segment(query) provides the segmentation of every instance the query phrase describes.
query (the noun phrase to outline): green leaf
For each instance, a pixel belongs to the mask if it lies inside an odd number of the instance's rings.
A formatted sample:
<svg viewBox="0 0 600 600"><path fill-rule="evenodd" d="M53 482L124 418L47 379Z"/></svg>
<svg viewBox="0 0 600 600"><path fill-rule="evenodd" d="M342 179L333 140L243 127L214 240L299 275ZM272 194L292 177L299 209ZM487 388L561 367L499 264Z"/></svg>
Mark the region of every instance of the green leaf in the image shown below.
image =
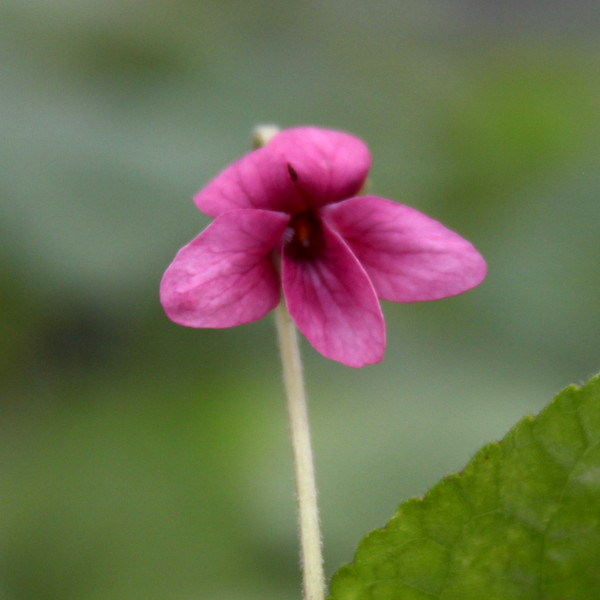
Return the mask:
<svg viewBox="0 0 600 600"><path fill-rule="evenodd" d="M500 600L595 600L600 598L600 375L581 387L571 386L562 391L537 417L526 417L510 430L503 440L483 447L460 474L447 477L430 490L423 499L412 499L402 504L386 526L367 535L360 544L353 563L342 567L333 577L330 588L330 600Z"/></svg>

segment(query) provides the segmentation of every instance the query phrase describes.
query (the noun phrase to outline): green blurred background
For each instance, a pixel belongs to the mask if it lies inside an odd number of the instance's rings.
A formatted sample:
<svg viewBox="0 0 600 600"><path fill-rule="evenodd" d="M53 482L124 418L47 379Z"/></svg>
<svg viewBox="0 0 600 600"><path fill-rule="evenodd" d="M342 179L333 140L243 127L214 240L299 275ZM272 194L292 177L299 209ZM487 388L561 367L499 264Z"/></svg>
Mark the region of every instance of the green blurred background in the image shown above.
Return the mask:
<svg viewBox="0 0 600 600"><path fill-rule="evenodd" d="M225 166L248 150L250 130L258 123L311 124L351 131L366 140L372 151L371 191L423 210L470 239L488 260L489 274L481 288L435 304L385 305L389 344L383 363L357 371L329 362L303 343L321 501L327 574L350 560L361 535L385 522L402 499L421 494L446 473L460 469L483 442L499 438L522 415L539 410L563 385L584 380L600 368L600 137L600 6L597 2L458 0L317 0L241 2L226 0L4 0L0 7L0 380L0 598L8 600L252 600L300 598L291 461L272 319L228 331L188 330L168 322L158 302L158 281L177 250L209 222L191 203L191 196Z"/></svg>

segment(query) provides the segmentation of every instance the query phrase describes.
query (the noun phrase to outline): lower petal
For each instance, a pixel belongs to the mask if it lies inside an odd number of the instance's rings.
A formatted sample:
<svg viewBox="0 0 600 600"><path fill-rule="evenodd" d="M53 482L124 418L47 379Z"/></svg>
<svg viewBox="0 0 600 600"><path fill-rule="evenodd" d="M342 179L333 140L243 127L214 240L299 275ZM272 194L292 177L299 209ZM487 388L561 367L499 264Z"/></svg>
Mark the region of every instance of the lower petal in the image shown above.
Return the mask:
<svg viewBox="0 0 600 600"><path fill-rule="evenodd" d="M328 358L352 367L359 367L378 362L382 359L385 347L385 326L380 306L374 289L365 271L340 237L324 225L324 248L318 257L297 260L284 254L282 261L282 283L288 309L295 323L315 349Z"/></svg>
<svg viewBox="0 0 600 600"><path fill-rule="evenodd" d="M161 282L160 291L161 302L168 317L178 324L191 327L214 328L230 327L260 319L278 304L280 293L279 277L270 254L272 249L278 246L289 219L287 214L260 210L232 210L220 216L196 238L180 250L166 271Z"/></svg>
<svg viewBox="0 0 600 600"><path fill-rule="evenodd" d="M353 198L324 208L322 212L323 219L334 227L350 247L367 272L381 299L400 302L434 300L459 294L479 284L486 275L486 264L482 257L470 243L438 222L411 208L383 198L369 196Z"/></svg>

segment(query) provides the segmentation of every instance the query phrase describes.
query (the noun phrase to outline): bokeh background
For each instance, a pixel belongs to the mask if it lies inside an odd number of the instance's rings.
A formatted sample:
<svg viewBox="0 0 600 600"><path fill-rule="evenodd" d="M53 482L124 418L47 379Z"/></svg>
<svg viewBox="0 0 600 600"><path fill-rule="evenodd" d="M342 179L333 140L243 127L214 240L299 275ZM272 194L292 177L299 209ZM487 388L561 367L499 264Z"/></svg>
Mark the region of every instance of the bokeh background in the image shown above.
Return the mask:
<svg viewBox="0 0 600 600"><path fill-rule="evenodd" d="M191 196L225 166L248 150L250 130L258 123L311 124L347 130L365 139L372 151L371 191L423 210L469 238L489 261L489 276L480 288L450 300L414 305L385 304L389 343L383 363L356 371L328 361L303 344L320 491L327 574L351 559L357 542L368 530L384 524L401 500L422 494L443 475L460 469L483 442L500 438L519 417L538 410L563 386L584 380L600 369L600 71L600 3L556 0L299 0L295 2L209 0L3 0L0 11L0 596L4 600L252 600L300 598L294 498L286 419L272 319L229 330L186 330L167 321L158 302L158 281L177 250L209 222L191 203Z"/></svg>

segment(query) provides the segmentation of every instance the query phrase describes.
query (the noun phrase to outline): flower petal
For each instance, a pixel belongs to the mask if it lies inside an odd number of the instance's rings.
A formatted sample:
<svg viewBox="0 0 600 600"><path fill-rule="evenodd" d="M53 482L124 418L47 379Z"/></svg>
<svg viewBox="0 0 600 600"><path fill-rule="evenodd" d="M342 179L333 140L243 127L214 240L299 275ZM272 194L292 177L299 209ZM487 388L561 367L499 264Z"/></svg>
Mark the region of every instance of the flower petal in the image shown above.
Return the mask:
<svg viewBox="0 0 600 600"><path fill-rule="evenodd" d="M369 171L371 160L368 148L360 139L343 132L311 127L299 128L284 130L273 137L267 146L269 150L279 152L287 161L296 180L296 184L308 208L314 208L349 198L357 194L361 188Z"/></svg>
<svg viewBox="0 0 600 600"><path fill-rule="evenodd" d="M272 210L291 213L301 211L304 206L288 169L288 163L281 153L269 146L252 151L225 169L194 197L194 202L201 211L214 218L232 209L257 209Z"/></svg>
<svg viewBox="0 0 600 600"><path fill-rule="evenodd" d="M324 225L324 247L318 258L296 260L284 253L282 260L282 284L289 312L298 327L315 349L325 356L352 367L361 367L367 364L378 362L382 359L385 347L385 324L375 291L364 270L340 237Z"/></svg>
<svg viewBox="0 0 600 600"><path fill-rule="evenodd" d="M279 244L289 219L287 214L257 210L233 210L219 217L197 237L180 250L166 271L161 282L160 293L162 305L169 318L178 324L193 327L225 328L258 320L277 305L280 295L279 276L270 255L271 250Z"/></svg>
<svg viewBox="0 0 600 600"><path fill-rule="evenodd" d="M366 271L381 299L400 302L409 302L438 299L459 294L477 285L484 279L486 272L486 262L470 243L438 222L411 208L383 198L370 196L354 198L328 207L322 210L322 218L336 229L348 244Z"/></svg>

